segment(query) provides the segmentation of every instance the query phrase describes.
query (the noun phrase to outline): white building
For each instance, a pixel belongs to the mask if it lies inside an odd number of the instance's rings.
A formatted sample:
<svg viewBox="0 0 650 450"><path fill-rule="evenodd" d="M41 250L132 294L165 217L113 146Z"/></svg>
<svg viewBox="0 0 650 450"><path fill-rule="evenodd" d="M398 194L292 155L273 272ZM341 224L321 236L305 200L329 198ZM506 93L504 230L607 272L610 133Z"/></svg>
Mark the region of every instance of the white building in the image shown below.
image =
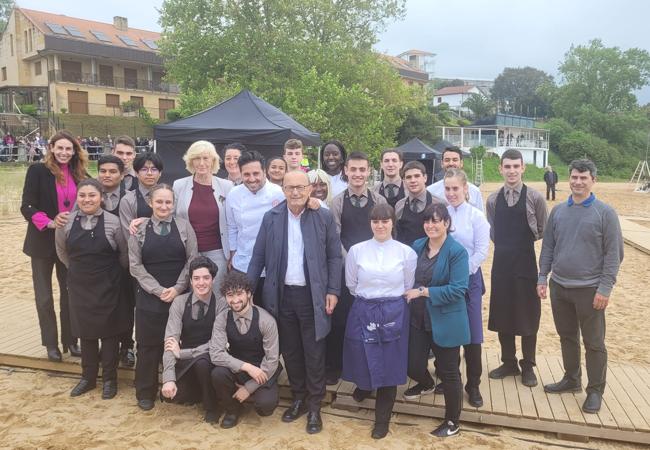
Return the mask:
<svg viewBox="0 0 650 450"><path fill-rule="evenodd" d="M447 103L451 109L457 111L465 113L469 113L471 111L467 108L462 106L465 101L473 94L484 96L482 92L475 86L469 85L465 85L463 86L454 86L446 87L436 90L434 94L433 103L434 106L438 106L443 103Z"/></svg>

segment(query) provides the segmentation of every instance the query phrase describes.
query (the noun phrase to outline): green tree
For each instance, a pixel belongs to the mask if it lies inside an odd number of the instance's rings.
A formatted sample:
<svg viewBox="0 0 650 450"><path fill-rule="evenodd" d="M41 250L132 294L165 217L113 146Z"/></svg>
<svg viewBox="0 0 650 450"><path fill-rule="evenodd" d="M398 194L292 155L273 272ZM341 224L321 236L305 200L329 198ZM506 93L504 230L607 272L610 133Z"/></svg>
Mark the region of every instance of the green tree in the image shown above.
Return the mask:
<svg viewBox="0 0 650 450"><path fill-rule="evenodd" d="M474 118L479 119L490 115L494 113L494 103L488 98L480 94L476 94L472 93L463 103L462 106L467 108L471 111Z"/></svg>
<svg viewBox="0 0 650 450"><path fill-rule="evenodd" d="M11 14L15 6L15 0L0 0L0 32L4 31L6 27Z"/></svg>
<svg viewBox="0 0 650 450"><path fill-rule="evenodd" d="M548 101L537 91L543 86L548 83L553 83L553 77L538 69L529 66L521 68L505 68L503 72L496 78L491 93L492 98L502 110L509 108L513 111L522 111L536 117L540 117L548 115L550 108Z"/></svg>
<svg viewBox="0 0 650 450"><path fill-rule="evenodd" d="M412 108L408 110L404 121L398 130L398 144L403 144L416 137L428 144L434 144L439 137L439 133L435 127L443 125L438 115L431 111L430 107L422 106L416 108Z"/></svg>

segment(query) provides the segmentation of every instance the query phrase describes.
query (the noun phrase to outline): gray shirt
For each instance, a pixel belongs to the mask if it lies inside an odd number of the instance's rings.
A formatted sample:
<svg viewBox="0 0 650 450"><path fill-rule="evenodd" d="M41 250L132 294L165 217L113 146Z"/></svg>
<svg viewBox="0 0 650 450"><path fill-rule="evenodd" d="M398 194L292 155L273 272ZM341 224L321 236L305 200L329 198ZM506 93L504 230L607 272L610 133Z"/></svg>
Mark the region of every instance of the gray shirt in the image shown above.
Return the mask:
<svg viewBox="0 0 650 450"><path fill-rule="evenodd" d="M581 204L573 204L570 197L569 201L556 205L551 212L545 232L540 256L538 284L546 285L548 273L552 272L551 278L565 288L597 287L597 292L604 296L609 297L616 281L616 277L624 255L624 244L618 216L612 207L596 199L589 199Z"/></svg>
<svg viewBox="0 0 650 450"><path fill-rule="evenodd" d="M332 204L330 210L331 211L339 233L341 232L341 217L343 209L344 196L346 191L345 190L332 199ZM368 197L372 198L375 205L388 203L385 198L376 192L366 189L364 193L359 197L360 201L360 207L364 207L368 201ZM348 187L347 191L351 197L355 195Z"/></svg>
<svg viewBox="0 0 650 450"><path fill-rule="evenodd" d="M137 203L136 190L130 191L125 194L120 203L119 213L121 225L124 233L127 238L130 235L129 228L131 221L137 218ZM138 189L147 201L149 198L149 189L144 187L142 184L138 184Z"/></svg>
<svg viewBox="0 0 650 450"><path fill-rule="evenodd" d="M78 210L71 212L67 223L64 227L56 229L55 236L55 244L57 255L67 268L69 265L69 261L66 242L76 217L80 216L80 225L83 230L91 230L95 228L100 216L104 215L104 231L106 238L113 249L118 251L120 264L126 269L128 266L128 252L127 243L120 227L120 223L118 218L112 214L104 214L104 210L100 208L95 214L87 215Z"/></svg>
<svg viewBox="0 0 650 450"><path fill-rule="evenodd" d="M535 239L538 240L544 236L544 229L546 225L548 213L545 200L541 193L527 186L526 201L526 208L528 225ZM494 241L494 218L496 211L496 201L501 188L489 195L486 204L486 217L490 225L490 238ZM521 183L513 188L504 186L504 195L508 206L513 206L518 202L523 184Z"/></svg>
<svg viewBox="0 0 650 450"><path fill-rule="evenodd" d="M193 320L198 319L199 303L203 301L190 292L185 294L177 296L170 307L168 320L165 332L165 339L173 336L180 345L183 325L183 318L186 302L190 294L192 303L191 314ZM162 382L176 381L176 376L175 367L177 359L171 351L165 351L163 355L163 363ZM179 354L179 360L192 359L204 353L208 353L209 349L209 340L195 348L181 348ZM215 307L215 318L223 311L227 310L228 306L224 298L214 295ZM209 303L207 303L205 308L209 307Z"/></svg>
<svg viewBox="0 0 650 450"><path fill-rule="evenodd" d="M426 206L426 200L428 190L424 189L418 196L414 196L409 191L405 198L399 200L395 205L395 209L396 219L400 220L403 214L405 205L408 198L412 203L414 199L417 199L419 203L418 205L419 209L418 212L422 212ZM439 203L444 203L439 198L432 194L432 204Z"/></svg>
<svg viewBox="0 0 650 450"><path fill-rule="evenodd" d="M102 192L102 200L104 205L103 207L107 210L113 210L120 202L120 192L121 190L119 184L118 187L110 192Z"/></svg>
<svg viewBox="0 0 650 450"><path fill-rule="evenodd" d="M270 379L277 369L279 361L279 342L277 326L274 318L266 311L256 306L252 305L244 315L233 312L233 318L238 329L241 334L247 333L251 325L253 314L253 308L257 308L259 315L259 328L263 338L263 347L265 355L259 367ZM226 330L228 311L223 311L216 317L209 347L210 356L212 363L218 366L226 367L233 372L240 372L244 362L232 356L227 350L227 334ZM245 383L246 390L251 394L255 392L260 385L252 379Z"/></svg>
<svg viewBox="0 0 650 450"><path fill-rule="evenodd" d="M140 225L135 235L130 236L128 242L128 248L130 272L144 290L148 293L158 296L160 296L165 287L161 286L155 278L147 272L142 262L142 247L144 243L146 234L146 229L149 221L153 221L153 231L160 236L161 230L161 221L154 216L151 218L146 218ZM185 265L179 276L175 286L167 286L176 288L177 293L182 293L187 289L188 283L189 264L194 257L198 255L198 247L195 233L188 221L181 218L174 218L181 239L185 247L187 260ZM169 216L164 222L171 223L173 217Z"/></svg>

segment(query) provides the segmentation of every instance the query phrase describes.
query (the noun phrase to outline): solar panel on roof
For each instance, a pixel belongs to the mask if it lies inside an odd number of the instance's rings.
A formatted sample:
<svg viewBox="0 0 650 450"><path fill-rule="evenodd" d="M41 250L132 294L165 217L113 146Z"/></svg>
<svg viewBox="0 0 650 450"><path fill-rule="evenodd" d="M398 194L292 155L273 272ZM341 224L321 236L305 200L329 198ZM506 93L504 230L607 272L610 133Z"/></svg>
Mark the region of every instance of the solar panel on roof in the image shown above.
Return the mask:
<svg viewBox="0 0 650 450"><path fill-rule="evenodd" d="M100 31L97 31L91 30L91 33L99 40L103 42L112 42L112 40L104 33Z"/></svg>
<svg viewBox="0 0 650 450"><path fill-rule="evenodd" d="M71 35L77 37L85 38L85 37L75 26L69 25L65 25L64 27L70 34Z"/></svg>
<svg viewBox="0 0 650 450"><path fill-rule="evenodd" d="M58 34L66 35L68 34L64 28L60 25L54 23L46 22L46 24L50 29L53 33Z"/></svg>
<svg viewBox="0 0 650 450"><path fill-rule="evenodd" d="M118 35L119 38L127 45L135 47L138 47L138 44L134 40L127 36L123 35Z"/></svg>
<svg viewBox="0 0 650 450"><path fill-rule="evenodd" d="M142 39L142 40L150 49L157 50L159 48L157 44L154 40L148 39Z"/></svg>

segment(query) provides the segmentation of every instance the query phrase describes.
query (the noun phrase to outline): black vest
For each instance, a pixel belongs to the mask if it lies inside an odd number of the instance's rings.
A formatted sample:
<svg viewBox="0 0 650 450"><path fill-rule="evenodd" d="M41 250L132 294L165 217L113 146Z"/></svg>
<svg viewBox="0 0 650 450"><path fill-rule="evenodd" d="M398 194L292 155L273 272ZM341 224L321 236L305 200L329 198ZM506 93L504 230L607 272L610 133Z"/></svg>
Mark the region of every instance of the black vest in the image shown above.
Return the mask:
<svg viewBox="0 0 650 450"><path fill-rule="evenodd" d="M112 214L119 217L119 208L121 201L124 196L126 192L123 182L120 183L119 194L119 199L115 207L111 210L108 209L104 207L104 211Z"/></svg>
<svg viewBox="0 0 650 450"><path fill-rule="evenodd" d="M406 199L401 218L397 221L396 232L398 241L410 246L416 240L426 236L423 227L424 222L423 213L427 206L431 204L433 200L432 196L427 190L426 195L426 204L420 212L416 213L413 212L410 207L410 197Z"/></svg>
<svg viewBox="0 0 650 450"><path fill-rule="evenodd" d="M140 218L143 217L148 218L152 216L153 212L152 208L149 205L139 189L135 189L136 195L137 209L136 214L136 218Z"/></svg>
<svg viewBox="0 0 650 450"><path fill-rule="evenodd" d="M246 334L241 334L236 324L231 310L228 311L226 328L226 332L229 346L229 353L235 358L253 365L260 367L262 361L265 355L263 344L263 337L259 327L259 310L252 304L253 314L249 329Z"/></svg>
<svg viewBox="0 0 650 450"><path fill-rule="evenodd" d="M397 202L403 198L405 197L404 183L401 179L398 191L398 192L395 197L394 197L390 199L385 195L385 188L383 183L381 183L379 190L379 194L383 196L390 205L394 208Z"/></svg>
<svg viewBox="0 0 650 450"><path fill-rule="evenodd" d="M138 181L137 177L130 174L126 174L121 182L121 187L128 191L132 191L137 189L139 181ZM127 179L129 180L128 184L129 184L128 188L126 187L127 183Z"/></svg>
<svg viewBox="0 0 650 450"><path fill-rule="evenodd" d="M341 242L346 251L349 251L350 247L358 243L371 239L373 234L370 224L370 212L374 204L369 191L366 191L368 201L364 207L357 207L353 206L350 199L349 190L346 189L343 200L343 206L341 216L341 231L340 236Z"/></svg>
<svg viewBox="0 0 650 450"><path fill-rule="evenodd" d="M216 300L213 293L211 297L205 314L203 318L195 319L192 318L192 295L191 292L186 301L182 321L182 329L180 339L180 348L195 348L210 341L213 326L215 318L215 308Z"/></svg>

